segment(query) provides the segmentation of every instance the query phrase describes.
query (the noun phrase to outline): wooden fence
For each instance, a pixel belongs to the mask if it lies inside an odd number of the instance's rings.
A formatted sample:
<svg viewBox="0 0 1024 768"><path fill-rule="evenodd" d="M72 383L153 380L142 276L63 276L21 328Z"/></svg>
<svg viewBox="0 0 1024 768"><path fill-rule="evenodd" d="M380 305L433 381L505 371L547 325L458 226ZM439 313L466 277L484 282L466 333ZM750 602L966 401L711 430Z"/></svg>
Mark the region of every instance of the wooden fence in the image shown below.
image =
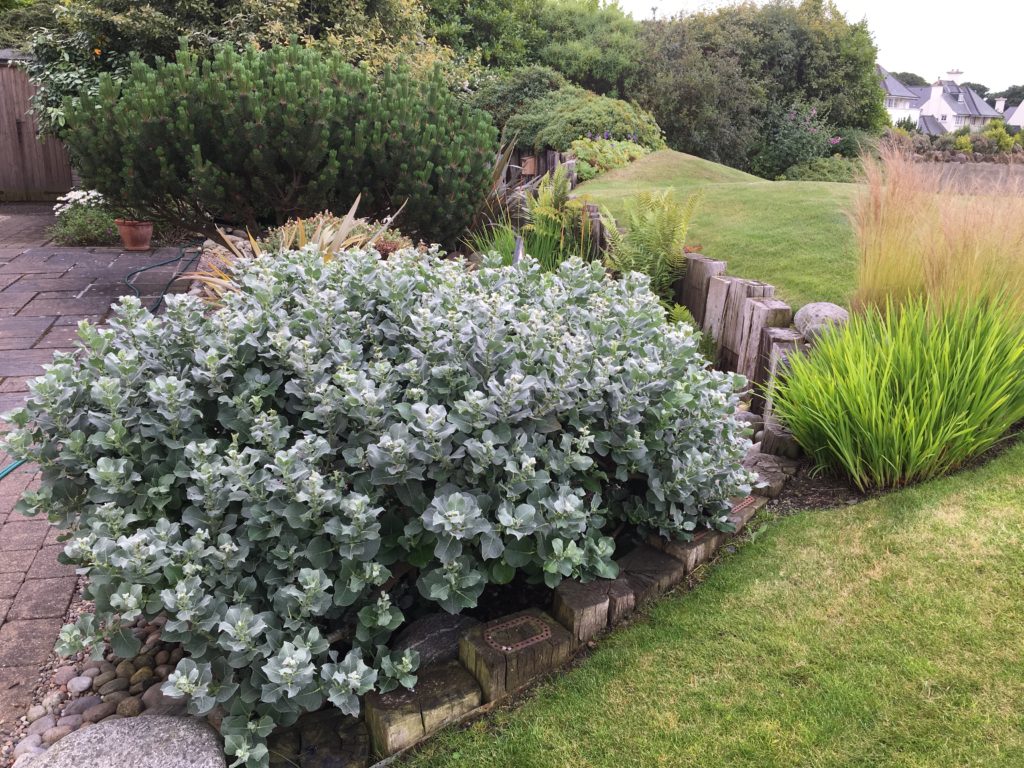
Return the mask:
<svg viewBox="0 0 1024 768"><path fill-rule="evenodd" d="M0 63L0 201L52 200L70 190L72 185L72 173L67 151L59 141L50 138L42 140L37 139L36 123L29 111L32 87L25 72L19 68Z"/></svg>

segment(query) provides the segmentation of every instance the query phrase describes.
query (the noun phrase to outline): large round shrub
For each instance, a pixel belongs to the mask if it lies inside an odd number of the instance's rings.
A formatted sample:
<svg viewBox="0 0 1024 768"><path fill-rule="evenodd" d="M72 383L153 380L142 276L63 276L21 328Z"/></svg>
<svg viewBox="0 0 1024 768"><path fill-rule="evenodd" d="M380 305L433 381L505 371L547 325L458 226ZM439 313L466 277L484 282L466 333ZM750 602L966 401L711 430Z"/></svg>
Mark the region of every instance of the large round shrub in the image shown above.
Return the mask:
<svg viewBox="0 0 1024 768"><path fill-rule="evenodd" d="M504 134L507 139L515 138L520 146L540 150L547 148L565 152L576 139L584 137L597 137L632 141L650 149L662 149L665 145L661 129L651 114L628 102L595 94L575 86L566 86L548 95L533 99L506 122Z"/></svg>
<svg viewBox="0 0 1024 768"><path fill-rule="evenodd" d="M528 65L505 71L493 72L470 97L471 104L491 114L496 126L501 130L510 118L532 100L546 95L567 85L567 81L562 75L551 68L539 65Z"/></svg>
<svg viewBox="0 0 1024 768"><path fill-rule="evenodd" d="M707 527L727 528L728 498L748 492L751 478L739 465L748 442L733 418L735 377L707 370L690 327L667 323L657 298L638 274L615 282L597 265L571 261L549 274L527 257L519 266L501 267L493 260L474 270L432 254L401 250L382 262L374 252L348 252L329 262L307 249L241 264L238 290L212 313L194 297L169 297L166 314L155 318L134 299L123 299L108 330L84 326L78 356L62 355L34 385L8 442L12 455L40 463L43 485L23 502L72 532L66 555L90 574L87 592L97 611L61 633L65 648L76 649L107 635L120 655L130 656L138 644L125 623L166 612L163 639L183 641L189 654L163 688L171 695L189 694L195 713L225 702L233 715L224 722L230 750L261 759L246 722L286 723L327 699L349 713L358 710L358 694L414 682L415 658L388 654L387 638L405 620L396 603L415 594L453 613L475 605L487 584L522 576L555 587L564 577L613 577L614 542L604 531L624 521L677 538Z"/></svg>
<svg viewBox="0 0 1024 768"><path fill-rule="evenodd" d="M488 189L497 134L486 114L464 104L447 89L440 69L423 81L404 68L385 71L377 80L346 62L340 53L292 45L263 50L219 47L211 58L201 60L184 48L173 62L161 62L152 67L137 61L122 84L104 75L97 94L83 93L80 101L66 103L67 125L65 136L85 183L138 215L209 228L213 220L249 225L274 224L327 209L344 212L361 193L363 215L381 218L406 203L400 220L404 232L435 242L451 242L461 236Z"/></svg>

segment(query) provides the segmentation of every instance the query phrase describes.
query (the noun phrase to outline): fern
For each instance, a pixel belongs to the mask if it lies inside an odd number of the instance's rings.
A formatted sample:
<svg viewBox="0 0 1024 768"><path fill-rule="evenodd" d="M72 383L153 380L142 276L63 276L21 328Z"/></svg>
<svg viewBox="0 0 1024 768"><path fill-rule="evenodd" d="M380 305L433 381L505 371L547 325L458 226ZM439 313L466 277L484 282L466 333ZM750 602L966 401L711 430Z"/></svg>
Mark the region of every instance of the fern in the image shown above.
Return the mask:
<svg viewBox="0 0 1024 768"><path fill-rule="evenodd" d="M606 258L607 267L620 273L635 271L649 276L652 290L667 304L672 304L673 284L685 274L686 264L684 246L691 219L703 197L703 191L694 192L681 202L677 201L669 191L661 193L641 193L628 201L625 220L626 230L624 235L610 228L610 245Z"/></svg>

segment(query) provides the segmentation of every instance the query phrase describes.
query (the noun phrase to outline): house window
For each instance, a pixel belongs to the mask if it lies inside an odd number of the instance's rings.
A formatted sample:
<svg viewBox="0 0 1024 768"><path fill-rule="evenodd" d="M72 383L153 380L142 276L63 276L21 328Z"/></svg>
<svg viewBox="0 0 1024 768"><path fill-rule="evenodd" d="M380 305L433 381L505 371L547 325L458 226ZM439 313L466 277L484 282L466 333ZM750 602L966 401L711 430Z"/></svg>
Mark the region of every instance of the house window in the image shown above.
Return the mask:
<svg viewBox="0 0 1024 768"><path fill-rule="evenodd" d="M947 122L947 115L943 114L940 119L943 122Z"/></svg>
<svg viewBox="0 0 1024 768"><path fill-rule="evenodd" d="M958 126L962 126L964 123L964 119L966 119L962 116L957 116L955 120L955 124Z"/></svg>

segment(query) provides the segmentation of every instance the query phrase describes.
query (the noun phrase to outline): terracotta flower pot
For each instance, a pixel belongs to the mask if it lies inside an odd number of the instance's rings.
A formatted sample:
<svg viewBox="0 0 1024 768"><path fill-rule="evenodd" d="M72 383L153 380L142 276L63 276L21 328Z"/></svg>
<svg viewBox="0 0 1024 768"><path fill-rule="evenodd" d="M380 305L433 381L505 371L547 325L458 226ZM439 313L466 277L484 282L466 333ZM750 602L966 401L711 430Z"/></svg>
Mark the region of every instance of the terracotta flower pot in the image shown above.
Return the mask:
<svg viewBox="0 0 1024 768"><path fill-rule="evenodd" d="M115 222L118 228L123 246L126 251L149 251L153 230L153 222L148 222L120 219L116 219Z"/></svg>

